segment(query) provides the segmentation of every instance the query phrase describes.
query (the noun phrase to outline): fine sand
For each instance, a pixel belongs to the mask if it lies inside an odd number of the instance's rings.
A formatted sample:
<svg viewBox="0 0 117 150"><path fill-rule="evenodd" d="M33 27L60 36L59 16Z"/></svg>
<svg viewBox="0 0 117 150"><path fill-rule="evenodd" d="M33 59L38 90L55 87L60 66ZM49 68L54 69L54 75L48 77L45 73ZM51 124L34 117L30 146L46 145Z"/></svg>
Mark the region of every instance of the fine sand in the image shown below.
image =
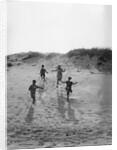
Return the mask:
<svg viewBox="0 0 117 150"><path fill-rule="evenodd" d="M112 128L111 124L112 114L112 98L111 93L112 87L112 76L101 73L94 68L91 72L87 69L80 70L80 71L71 65L66 71L63 75L64 82L68 76L72 76L73 81L78 83L77 85L73 85L73 92L70 96L70 104L66 100L65 84L60 84L58 89L56 86L56 72L50 72L55 67L48 66L47 82L41 81L39 75L39 71L41 64L35 64L31 65L25 63L18 66L16 65L12 67L8 68L7 73L7 143L8 149L32 148L53 147L69 147L73 146L104 145L108 145L112 144ZM36 95L36 104L32 106L32 100L29 93L28 89L31 84L33 79L37 80L37 85L44 87L44 90L37 90ZM47 66L46 62L44 66Z"/></svg>

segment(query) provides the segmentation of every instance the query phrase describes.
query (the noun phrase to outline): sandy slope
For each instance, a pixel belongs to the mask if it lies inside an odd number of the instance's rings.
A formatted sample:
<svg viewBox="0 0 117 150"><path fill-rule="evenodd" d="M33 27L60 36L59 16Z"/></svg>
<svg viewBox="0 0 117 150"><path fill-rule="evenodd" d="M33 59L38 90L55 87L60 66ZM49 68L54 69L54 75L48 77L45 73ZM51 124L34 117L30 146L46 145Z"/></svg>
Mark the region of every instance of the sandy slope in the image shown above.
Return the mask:
<svg viewBox="0 0 117 150"><path fill-rule="evenodd" d="M45 64L48 68L47 82L45 84L40 80L38 72L40 65L35 65L23 64L19 66L14 66L10 68L7 73L7 83L8 81L7 90L7 138L8 148L12 149L15 148L31 148L50 147L73 146L101 145L107 144L111 144L112 133L111 120L112 101L111 98L111 75L100 74L97 70L93 70L94 73L92 74L87 70L82 70L79 72L71 65L64 75L63 80L66 80L67 76L72 76L74 81L78 81L78 85L73 85L73 92L70 97L70 103L68 104L66 100L65 85L61 84L57 90L56 85L56 73L51 73L52 65L51 61L49 65L46 61ZM28 89L33 79L37 79L37 84L44 87L44 90L37 90L36 97L36 106L32 105L32 101ZM66 66L65 61L62 65Z"/></svg>

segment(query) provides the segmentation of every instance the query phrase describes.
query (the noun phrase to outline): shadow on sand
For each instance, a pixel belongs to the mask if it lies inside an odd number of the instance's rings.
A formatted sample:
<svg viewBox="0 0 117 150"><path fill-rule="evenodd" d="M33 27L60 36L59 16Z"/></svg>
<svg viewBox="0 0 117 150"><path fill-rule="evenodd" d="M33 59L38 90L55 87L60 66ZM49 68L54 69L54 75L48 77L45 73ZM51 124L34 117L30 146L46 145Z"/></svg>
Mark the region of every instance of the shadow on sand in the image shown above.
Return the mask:
<svg viewBox="0 0 117 150"><path fill-rule="evenodd" d="M27 123L31 123L33 121L34 109L33 105L32 103L29 109L28 113L25 119L25 120Z"/></svg>
<svg viewBox="0 0 117 150"><path fill-rule="evenodd" d="M58 110L62 117L63 118L67 120L68 121L78 121L75 116L75 112L74 111L76 110L72 109L71 104L71 103L66 101L68 100L63 96L62 92L59 94L58 90L57 92L58 106ZM65 108L65 104L67 103L67 108Z"/></svg>

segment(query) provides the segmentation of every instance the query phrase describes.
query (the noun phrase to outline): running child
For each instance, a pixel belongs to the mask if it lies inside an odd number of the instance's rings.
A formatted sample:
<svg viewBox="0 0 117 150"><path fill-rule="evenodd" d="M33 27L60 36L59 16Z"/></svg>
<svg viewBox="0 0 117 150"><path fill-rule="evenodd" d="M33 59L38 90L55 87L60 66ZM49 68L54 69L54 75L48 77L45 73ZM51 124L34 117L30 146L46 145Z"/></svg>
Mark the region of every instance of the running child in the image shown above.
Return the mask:
<svg viewBox="0 0 117 150"><path fill-rule="evenodd" d="M40 74L42 80L43 78L45 82L46 81L45 78L45 73L48 73L44 67L44 65L42 65L42 67L40 71Z"/></svg>
<svg viewBox="0 0 117 150"><path fill-rule="evenodd" d="M62 73L65 72L65 69L63 69L62 70L61 65L58 65L58 66L56 70L51 70L53 71L57 71L57 86L55 87L58 87L60 80L62 83Z"/></svg>
<svg viewBox="0 0 117 150"><path fill-rule="evenodd" d="M68 76L68 80L64 82L61 83L66 83L66 89L65 87L67 94L67 100L69 103L69 96L71 92L72 94L72 85L74 85L78 83L78 82L73 83L71 80L73 78L69 77Z"/></svg>
<svg viewBox="0 0 117 150"><path fill-rule="evenodd" d="M36 102L35 97L36 89L38 88L43 89L43 88L36 85L36 80L33 80L32 83L32 85L30 85L29 89L31 97L33 100L33 104L35 104L35 100Z"/></svg>

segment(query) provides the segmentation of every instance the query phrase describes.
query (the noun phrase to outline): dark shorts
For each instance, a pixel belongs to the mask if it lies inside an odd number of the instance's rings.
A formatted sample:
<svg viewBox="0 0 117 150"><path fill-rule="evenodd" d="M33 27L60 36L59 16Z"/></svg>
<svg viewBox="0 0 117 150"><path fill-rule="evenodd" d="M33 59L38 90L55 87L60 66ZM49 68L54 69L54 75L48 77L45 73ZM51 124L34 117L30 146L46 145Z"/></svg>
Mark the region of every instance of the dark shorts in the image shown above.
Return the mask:
<svg viewBox="0 0 117 150"><path fill-rule="evenodd" d="M62 74L57 74L57 80L61 80L62 78Z"/></svg>
<svg viewBox="0 0 117 150"><path fill-rule="evenodd" d="M31 93L31 98L35 98L35 94Z"/></svg>
<svg viewBox="0 0 117 150"><path fill-rule="evenodd" d="M57 78L58 81L61 81L62 79L62 77Z"/></svg>
<svg viewBox="0 0 117 150"><path fill-rule="evenodd" d="M45 74L41 74L41 77L45 77Z"/></svg>
<svg viewBox="0 0 117 150"><path fill-rule="evenodd" d="M66 89L66 92L71 92L72 94L72 89L68 87L64 88Z"/></svg>

